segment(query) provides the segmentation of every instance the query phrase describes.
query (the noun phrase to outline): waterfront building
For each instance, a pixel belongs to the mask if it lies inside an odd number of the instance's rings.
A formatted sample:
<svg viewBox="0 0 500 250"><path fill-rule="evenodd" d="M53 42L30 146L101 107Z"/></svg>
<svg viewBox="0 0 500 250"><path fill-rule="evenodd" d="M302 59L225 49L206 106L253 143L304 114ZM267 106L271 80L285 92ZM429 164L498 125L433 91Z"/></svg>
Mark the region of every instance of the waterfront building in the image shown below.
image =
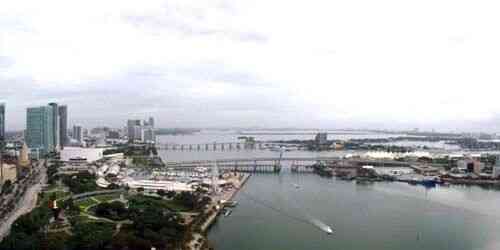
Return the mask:
<svg viewBox="0 0 500 250"><path fill-rule="evenodd" d="M56 103L49 103L49 107L53 108L52 109L52 134L54 145L55 150L58 151L60 147L60 136L59 111L59 105Z"/></svg>
<svg viewBox="0 0 500 250"><path fill-rule="evenodd" d="M78 143L82 143L83 138L82 127L80 126L73 126L73 139L75 139Z"/></svg>
<svg viewBox="0 0 500 250"><path fill-rule="evenodd" d="M132 127L134 128L134 132L133 137L132 137L134 141L142 141L144 140L143 135L143 127L141 126L136 125L136 126Z"/></svg>
<svg viewBox="0 0 500 250"><path fill-rule="evenodd" d="M153 129L155 126L155 122L153 117L149 117L148 126L152 127Z"/></svg>
<svg viewBox="0 0 500 250"><path fill-rule="evenodd" d="M89 130L86 128L82 128L82 135L83 133L82 141L83 139L84 138L85 138L89 136Z"/></svg>
<svg viewBox="0 0 500 250"><path fill-rule="evenodd" d="M169 181L144 180L139 180L127 179L124 184L130 188L135 189L142 188L147 191L155 191L159 190L170 191L186 191L190 192L194 191L194 189L193 185L181 182Z"/></svg>
<svg viewBox="0 0 500 250"><path fill-rule="evenodd" d="M106 136L107 139L120 139L120 133L117 131L108 131L107 135Z"/></svg>
<svg viewBox="0 0 500 250"><path fill-rule="evenodd" d="M457 168L462 172L469 173L473 173L478 175L481 174L481 173L484 168L484 163L483 163L476 159L472 159L468 158L466 159L465 159L457 161Z"/></svg>
<svg viewBox="0 0 500 250"><path fill-rule="evenodd" d="M4 140L5 138L5 105L4 103L0 103L0 142Z"/></svg>
<svg viewBox="0 0 500 250"><path fill-rule="evenodd" d="M128 120L127 125L127 135L129 140L138 140L141 135L142 134L140 130L138 130L142 125L142 121L140 120Z"/></svg>
<svg viewBox="0 0 500 250"><path fill-rule="evenodd" d="M127 134L129 141L134 141L153 143L156 141L154 129L154 126L155 122L153 117L150 117L148 121L136 120L128 120L127 125Z"/></svg>
<svg viewBox="0 0 500 250"><path fill-rule="evenodd" d="M51 106L43 106L39 107L27 108L27 116L26 123L27 121L25 140L29 148L33 151L37 151L40 153L44 154L55 151L55 138L54 133L55 131L53 127L54 123L54 108Z"/></svg>
<svg viewBox="0 0 500 250"><path fill-rule="evenodd" d="M497 155L495 165L493 167L492 172L492 176L493 178L497 178L500 177L500 155Z"/></svg>
<svg viewBox="0 0 500 250"><path fill-rule="evenodd" d="M328 134L326 133L317 133L315 137L315 141L317 145L323 145L328 143L328 138L327 140Z"/></svg>
<svg viewBox="0 0 500 250"><path fill-rule="evenodd" d="M153 127L147 127L142 130L142 138L144 142L149 143L153 143L153 145L156 141L156 139L155 132Z"/></svg>
<svg viewBox="0 0 500 250"><path fill-rule="evenodd" d="M68 110L66 105L62 105L64 106L59 106L58 113L59 111L59 136L61 149L62 149L69 144L68 131Z"/></svg>

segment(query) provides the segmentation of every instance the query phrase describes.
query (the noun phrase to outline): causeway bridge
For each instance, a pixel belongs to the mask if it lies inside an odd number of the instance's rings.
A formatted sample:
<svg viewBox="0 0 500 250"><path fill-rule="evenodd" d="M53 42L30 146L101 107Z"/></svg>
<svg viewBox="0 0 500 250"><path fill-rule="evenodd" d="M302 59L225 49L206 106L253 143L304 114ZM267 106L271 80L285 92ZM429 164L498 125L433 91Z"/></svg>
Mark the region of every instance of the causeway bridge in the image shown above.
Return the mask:
<svg viewBox="0 0 500 250"><path fill-rule="evenodd" d="M165 167L180 170L193 170L197 167L217 168L220 170L228 170L242 172L279 172L283 168L290 168L292 172L312 172L312 165L318 163L322 163L330 166L334 168L345 168L360 167L365 165L369 165L377 167L407 167L415 169L417 164L418 163L405 162L390 160L364 159L347 159L340 157L258 157L254 158L234 158L211 160L185 161L179 162L167 162Z"/></svg>
<svg viewBox="0 0 500 250"><path fill-rule="evenodd" d="M156 148L159 150L176 151L227 151L250 150L263 150L271 148L288 147L293 147L298 148L302 146L298 144L286 144L266 142L212 142L214 143L190 144L180 144L164 143L156 144Z"/></svg>

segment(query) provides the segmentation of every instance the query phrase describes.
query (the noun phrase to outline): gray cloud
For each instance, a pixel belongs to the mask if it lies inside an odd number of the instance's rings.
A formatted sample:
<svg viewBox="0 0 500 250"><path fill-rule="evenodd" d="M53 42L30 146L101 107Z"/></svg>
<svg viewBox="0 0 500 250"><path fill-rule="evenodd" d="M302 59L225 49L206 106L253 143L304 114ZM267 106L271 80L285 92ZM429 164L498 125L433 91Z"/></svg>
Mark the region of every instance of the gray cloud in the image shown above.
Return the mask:
<svg viewBox="0 0 500 250"><path fill-rule="evenodd" d="M156 16L135 14L124 14L121 16L124 21L131 24L140 29L144 29L156 34L164 32L176 32L184 36L202 36L200 37L215 36L222 37L242 42L266 43L269 39L265 34L256 31L248 30L236 30L219 26L207 25L208 14L202 11L197 10L197 11L191 9L187 18L178 18L178 7L167 5L161 9L161 14ZM236 10L227 3L221 3L215 8L220 11L231 15L235 15Z"/></svg>

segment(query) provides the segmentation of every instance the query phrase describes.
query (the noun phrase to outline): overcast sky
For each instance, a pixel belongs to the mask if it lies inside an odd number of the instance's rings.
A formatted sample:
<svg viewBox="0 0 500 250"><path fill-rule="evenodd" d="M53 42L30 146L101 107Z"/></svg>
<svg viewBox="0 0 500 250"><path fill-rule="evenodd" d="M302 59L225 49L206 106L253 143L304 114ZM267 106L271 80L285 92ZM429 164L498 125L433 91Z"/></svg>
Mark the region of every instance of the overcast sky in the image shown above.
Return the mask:
<svg viewBox="0 0 500 250"><path fill-rule="evenodd" d="M38 106L53 101L69 105L70 124L124 126L127 118L155 116L161 127L250 126L291 127L422 128L448 130L482 129L500 132L500 6L498 0L424 0L418 1L396 0L303 1L255 0L183 0L175 1L153 0L88 0L84 1L50 0L3 0L0 9L0 100L7 103L7 130L24 129L26 106Z"/></svg>

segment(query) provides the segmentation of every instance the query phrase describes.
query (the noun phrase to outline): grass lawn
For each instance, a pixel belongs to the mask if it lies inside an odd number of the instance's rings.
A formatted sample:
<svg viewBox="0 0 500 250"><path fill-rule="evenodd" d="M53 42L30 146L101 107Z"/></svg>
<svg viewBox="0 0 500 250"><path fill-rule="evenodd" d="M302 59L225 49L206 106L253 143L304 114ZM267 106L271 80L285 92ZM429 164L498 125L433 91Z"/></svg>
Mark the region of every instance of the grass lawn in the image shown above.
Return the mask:
<svg viewBox="0 0 500 250"><path fill-rule="evenodd" d="M86 210L90 207L98 204L99 203L94 200L92 197L88 198L76 201L75 204L75 205L79 206L82 211L88 211Z"/></svg>
<svg viewBox="0 0 500 250"><path fill-rule="evenodd" d="M101 202L108 202L115 199L119 199L120 198L120 194L110 194L106 195L102 195L96 196L93 197Z"/></svg>

